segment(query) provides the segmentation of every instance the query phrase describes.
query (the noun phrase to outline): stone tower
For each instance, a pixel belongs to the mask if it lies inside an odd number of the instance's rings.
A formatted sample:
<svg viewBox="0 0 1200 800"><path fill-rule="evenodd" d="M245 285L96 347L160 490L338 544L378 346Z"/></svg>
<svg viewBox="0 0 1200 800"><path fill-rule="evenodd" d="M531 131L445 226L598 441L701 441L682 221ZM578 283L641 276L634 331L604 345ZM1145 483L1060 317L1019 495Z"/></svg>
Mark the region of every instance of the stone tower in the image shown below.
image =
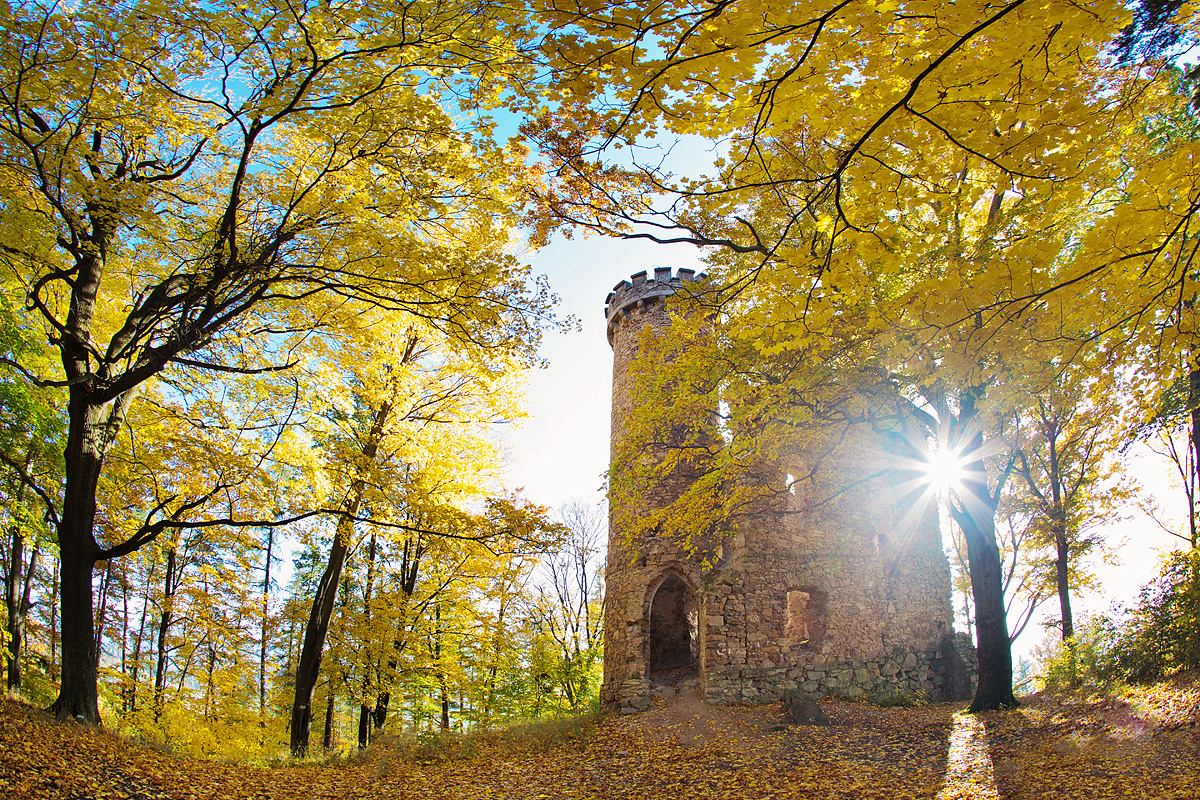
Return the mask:
<svg viewBox="0 0 1200 800"><path fill-rule="evenodd" d="M973 649L961 634L953 634L949 569L934 507L914 507L912 498L895 489L898 480L879 469L880 436L864 428L842 433L824 477L793 493L779 492L775 507L764 507L727 534L720 559L707 565L662 535L633 541L619 527L620 510L611 508L605 606L605 655L601 705L626 712L649 708L651 686L697 676L705 699L716 702L769 702L796 688L817 696L875 697L903 692L933 699L956 699L970 690ZM643 271L616 285L606 302L607 334L613 350L612 450L625 441L645 329L662 330L669 324L668 299L699 278L691 269L656 268L652 277ZM666 504L677 490L666 482L646 492L647 503Z"/></svg>

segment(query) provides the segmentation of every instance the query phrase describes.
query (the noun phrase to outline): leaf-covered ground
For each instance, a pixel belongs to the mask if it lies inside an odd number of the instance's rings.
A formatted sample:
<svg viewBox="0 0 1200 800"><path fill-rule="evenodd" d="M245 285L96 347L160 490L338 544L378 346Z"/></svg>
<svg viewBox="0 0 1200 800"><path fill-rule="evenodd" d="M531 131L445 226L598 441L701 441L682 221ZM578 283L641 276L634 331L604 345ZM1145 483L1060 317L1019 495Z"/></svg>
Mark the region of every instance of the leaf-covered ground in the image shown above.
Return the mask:
<svg viewBox="0 0 1200 800"><path fill-rule="evenodd" d="M1196 800L1200 795L1200 679L1193 677L1146 689L1094 698L1035 697L1018 711L967 716L957 707L886 709L843 703L823 703L832 727L781 727L775 707L708 708L687 695L660 702L646 715L606 719L593 728L555 736L494 736L459 739L439 748L419 748L384 742L362 760L341 763L264 768L176 758L79 725L59 725L31 708L11 702L0 703L0 798L338 798L413 798L421 800L487 798L829 798L1088 798L1127 797Z"/></svg>

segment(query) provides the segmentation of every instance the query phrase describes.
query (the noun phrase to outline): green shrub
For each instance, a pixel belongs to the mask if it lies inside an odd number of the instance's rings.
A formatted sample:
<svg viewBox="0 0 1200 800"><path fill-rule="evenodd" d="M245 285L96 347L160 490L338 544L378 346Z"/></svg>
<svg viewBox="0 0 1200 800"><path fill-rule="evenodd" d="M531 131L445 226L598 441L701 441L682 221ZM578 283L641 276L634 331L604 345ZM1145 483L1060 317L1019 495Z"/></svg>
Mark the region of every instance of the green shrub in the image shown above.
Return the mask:
<svg viewBox="0 0 1200 800"><path fill-rule="evenodd" d="M1142 588L1134 605L1092 618L1079 627L1072 641L1062 645L1044 661L1042 679L1047 687L1106 685L1122 682L1140 683L1161 679L1184 669L1200 667L1200 551L1174 553L1167 561L1158 576Z"/></svg>

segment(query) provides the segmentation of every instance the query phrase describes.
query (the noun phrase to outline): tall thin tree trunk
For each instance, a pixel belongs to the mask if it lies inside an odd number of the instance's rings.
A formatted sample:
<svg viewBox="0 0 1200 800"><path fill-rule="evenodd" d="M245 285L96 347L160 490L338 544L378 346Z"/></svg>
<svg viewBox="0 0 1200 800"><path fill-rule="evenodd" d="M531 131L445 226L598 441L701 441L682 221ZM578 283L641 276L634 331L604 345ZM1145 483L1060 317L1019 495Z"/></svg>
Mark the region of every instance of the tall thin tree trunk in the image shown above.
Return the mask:
<svg viewBox="0 0 1200 800"><path fill-rule="evenodd" d="M150 597L157 559L153 559L147 570L138 629L135 641L132 660L131 681L131 691L129 699L129 712L136 711L137 703L137 695L142 657L142 649L145 638L146 626L150 604Z"/></svg>
<svg viewBox="0 0 1200 800"><path fill-rule="evenodd" d="M19 689L22 681L21 666L25 624L25 616L22 612L21 584L24 565L24 539L18 525L14 523L11 530L8 567L5 577L5 601L7 614L8 648L7 686L10 691Z"/></svg>
<svg viewBox="0 0 1200 800"><path fill-rule="evenodd" d="M9 658L7 676L7 687L11 690L20 689L22 681L22 662L30 580L34 571L37 551L35 546L28 567L24 564L25 539L19 521L13 521L10 532L9 564L5 577L5 598L7 621ZM23 505L26 493L25 482L18 480L12 499L15 508ZM24 460L24 468L28 469L33 457L33 451L30 447ZM23 583L26 588L22 591Z"/></svg>
<svg viewBox="0 0 1200 800"><path fill-rule="evenodd" d="M1060 604L1062 641L1070 643L1074 635L1073 617L1071 607L1069 585L1069 563L1068 514L1064 499L1063 482L1058 446L1059 428L1056 423L1047 433L1049 452L1049 473L1051 512L1056 551L1056 588ZM1070 668L1074 669L1073 650Z"/></svg>
<svg viewBox="0 0 1200 800"><path fill-rule="evenodd" d="M361 750L368 746L370 733L370 719L372 711L366 700L371 687L369 678L371 667L371 642L361 642L362 652L362 675L361 696L358 732L358 745ZM367 631L370 629L371 609L375 563L377 552L377 542L376 533L372 531L369 540L364 591L363 613Z"/></svg>
<svg viewBox="0 0 1200 800"><path fill-rule="evenodd" d="M1200 368L1194 367L1189 371L1188 380L1190 415L1190 437L1192 470L1190 476L1193 482L1192 501L1189 511L1189 522L1190 544L1193 549L1197 548L1200 544L1197 531L1197 510L1195 506L1195 492L1200 482Z"/></svg>
<svg viewBox="0 0 1200 800"><path fill-rule="evenodd" d="M331 687L328 696L324 722L323 741L323 749L327 751L333 748L333 733L334 713L335 697Z"/></svg>
<svg viewBox="0 0 1200 800"><path fill-rule="evenodd" d="M1055 537L1056 551L1056 580L1061 616L1061 632L1063 642L1070 641L1074 636L1074 627L1069 588L1069 545L1065 530L1064 531L1061 522L1056 525Z"/></svg>
<svg viewBox="0 0 1200 800"><path fill-rule="evenodd" d="M362 476L353 480L337 524L334 538L324 570L316 591L306 627L296 673L295 690L291 718L290 746L293 756L303 756L307 750L312 718L313 696L320 670L324 646L336 599L337 589L354 529L354 519L359 513L366 486ZM377 411L362 451L364 459L368 464L375 459L391 408L390 404L384 404Z"/></svg>
<svg viewBox="0 0 1200 800"><path fill-rule="evenodd" d="M163 595L157 632L156 651L156 662L154 688L154 711L156 720L161 716L165 690L168 648L167 647L169 631L173 621L173 605L178 583L177 574L177 558L178 532L171 543L167 552L163 585Z"/></svg>
<svg viewBox="0 0 1200 800"><path fill-rule="evenodd" d="M60 672L58 668L59 620L57 599L60 593L60 561L56 558L53 563L50 595L52 599L49 604L50 610L50 661L49 672L52 681L58 681Z"/></svg>
<svg viewBox="0 0 1200 800"><path fill-rule="evenodd" d="M267 692L266 677L266 668L268 633L271 566L273 547L273 528L268 528L267 546L265 555L261 613L259 667L259 705L260 725L265 725L265 717Z"/></svg>
<svg viewBox="0 0 1200 800"><path fill-rule="evenodd" d="M99 668L102 652L103 640L106 624L108 596L110 591L112 571L112 560L105 562L106 566L101 578L99 597L100 601L94 626L95 644L94 650L97 668Z"/></svg>
<svg viewBox="0 0 1200 800"><path fill-rule="evenodd" d="M120 670L122 678L121 695L121 707L123 714L129 710L129 695L130 691L129 672L129 653L128 649L129 627L129 598L128 565L123 561L121 567L121 572L119 583L121 589L122 605L120 632Z"/></svg>
<svg viewBox="0 0 1200 800"><path fill-rule="evenodd" d="M443 731L449 731L450 727L450 704L446 682L443 675L440 679L440 697L441 713L440 726Z"/></svg>
<svg viewBox="0 0 1200 800"><path fill-rule="evenodd" d="M320 670L324 646L336 598L338 582L350 544L353 522L348 516L339 520L324 572L319 582L305 631L296 673L295 692L291 720L291 749L294 756L306 755L312 718L312 700ZM357 514L362 489L349 504L348 514Z"/></svg>

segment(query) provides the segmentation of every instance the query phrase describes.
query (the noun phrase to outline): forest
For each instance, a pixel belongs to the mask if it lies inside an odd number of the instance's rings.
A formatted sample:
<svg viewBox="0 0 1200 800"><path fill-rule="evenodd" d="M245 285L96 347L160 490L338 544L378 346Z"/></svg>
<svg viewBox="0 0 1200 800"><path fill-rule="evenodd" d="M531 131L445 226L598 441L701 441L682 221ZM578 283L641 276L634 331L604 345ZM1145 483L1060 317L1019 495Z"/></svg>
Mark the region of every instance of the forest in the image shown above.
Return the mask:
<svg viewBox="0 0 1200 800"><path fill-rule="evenodd" d="M674 762L635 721L595 721L603 666L604 572L610 501L621 530L699 549L770 493L799 491L824 468L820 444L862 425L891 441L888 457L941 503L958 623L975 641L979 674L969 712L1000 712L995 762L1024 757L1019 741L1056 737L1061 720L1029 691L1066 692L1085 730L1163 728L1175 773L1147 777L1183 798L1199 766L1195 669L1200 668L1200 330L1197 313L1200 188L1200 5L1182 0L929 0L695 0L502 3L492 0L166 2L2 0L0 18L0 555L6 612L0 619L9 729L95 755L114 746L96 726L162 752L257 765L368 750L376 737L412 736L411 779L443 791L422 747L552 718L586 763L631 749ZM502 433L527 414L522 385L544 363L543 342L577 327L529 256L548 244L609 238L696 247L706 267L655 351L627 442L670 441L662 458L615 446L606 495L551 508L511 480ZM1152 519L1177 546L1118 608L1077 615L1123 525L1136 515ZM873 727L885 738L919 728L941 752L984 722L949 709L869 709L835 705L835 725ZM696 707L688 711L770 748L797 736ZM876 783L852 791L813 773L815 796L886 797L887 766L870 763ZM683 469L695 478L669 502L647 506L644 489ZM1086 689L1151 716L1127 725L1078 697ZM1033 665L1014 665L1014 641L1038 637L1044 619L1052 628ZM530 783L551 796L572 781L570 757ZM1169 495L1150 497L1140 479L1149 461L1173 480ZM944 771L935 770L912 785L914 796L934 796ZM510 745L459 741L483 762ZM113 796L159 796L130 777ZM519 781L504 790L475 787L471 796L523 796ZM756 479L766 462L788 480L781 486Z"/></svg>

